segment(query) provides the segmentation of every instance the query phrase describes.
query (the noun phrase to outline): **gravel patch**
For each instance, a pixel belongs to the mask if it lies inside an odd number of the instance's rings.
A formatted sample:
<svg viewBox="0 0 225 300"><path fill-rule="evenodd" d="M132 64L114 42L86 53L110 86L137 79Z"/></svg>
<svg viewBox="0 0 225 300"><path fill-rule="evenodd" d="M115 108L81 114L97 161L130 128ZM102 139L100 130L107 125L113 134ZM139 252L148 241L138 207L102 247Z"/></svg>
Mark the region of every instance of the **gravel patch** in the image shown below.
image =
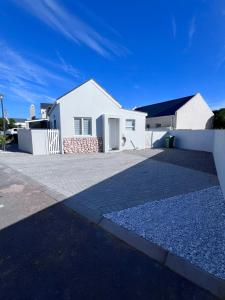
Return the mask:
<svg viewBox="0 0 225 300"><path fill-rule="evenodd" d="M209 188L153 202L149 202L145 204L104 215L105 217L145 238L182 257L189 260L190 262L212 274L220 278L225 279L225 220L225 203L222 192L219 186L215 186Z"/></svg>

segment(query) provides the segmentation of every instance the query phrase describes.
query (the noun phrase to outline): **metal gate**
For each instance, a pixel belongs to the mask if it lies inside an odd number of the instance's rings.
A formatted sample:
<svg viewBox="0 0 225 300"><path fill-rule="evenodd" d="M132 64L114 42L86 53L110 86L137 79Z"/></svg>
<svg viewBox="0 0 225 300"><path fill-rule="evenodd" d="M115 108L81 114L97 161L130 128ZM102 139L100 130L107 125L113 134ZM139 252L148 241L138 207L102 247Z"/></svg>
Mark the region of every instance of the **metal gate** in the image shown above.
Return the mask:
<svg viewBox="0 0 225 300"><path fill-rule="evenodd" d="M55 154L60 153L60 149L59 134L59 130L57 129L49 129L47 130L48 144L48 150L49 154Z"/></svg>

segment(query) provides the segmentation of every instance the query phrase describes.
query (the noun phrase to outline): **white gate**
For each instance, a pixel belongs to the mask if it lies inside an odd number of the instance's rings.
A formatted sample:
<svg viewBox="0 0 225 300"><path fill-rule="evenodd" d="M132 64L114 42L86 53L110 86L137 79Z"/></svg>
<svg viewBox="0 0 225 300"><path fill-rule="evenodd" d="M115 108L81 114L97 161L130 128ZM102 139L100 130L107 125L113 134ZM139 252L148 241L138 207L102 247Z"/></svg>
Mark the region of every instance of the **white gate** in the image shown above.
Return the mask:
<svg viewBox="0 0 225 300"><path fill-rule="evenodd" d="M59 130L57 129L49 129L47 130L48 142L48 150L49 154L55 154L60 153L60 149L59 136Z"/></svg>

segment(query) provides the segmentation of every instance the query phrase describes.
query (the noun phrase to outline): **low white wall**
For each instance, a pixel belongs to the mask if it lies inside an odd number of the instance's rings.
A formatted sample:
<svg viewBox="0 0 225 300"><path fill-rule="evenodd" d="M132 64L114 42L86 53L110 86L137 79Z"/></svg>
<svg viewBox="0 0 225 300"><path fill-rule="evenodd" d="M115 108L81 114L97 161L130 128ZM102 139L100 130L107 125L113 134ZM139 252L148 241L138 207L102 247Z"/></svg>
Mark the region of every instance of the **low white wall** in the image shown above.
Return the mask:
<svg viewBox="0 0 225 300"><path fill-rule="evenodd" d="M19 129L18 132L18 146L19 150L26 152L31 153L34 155L43 155L48 154L48 153L47 130L39 129Z"/></svg>
<svg viewBox="0 0 225 300"><path fill-rule="evenodd" d="M175 136L175 147L177 148L191 150L204 151L209 152L213 152L214 148L214 130L171 130L170 129L169 134Z"/></svg>
<svg viewBox="0 0 225 300"><path fill-rule="evenodd" d="M145 147L148 148L160 148L165 146L165 138L168 132L169 131L155 130L147 130L149 131L145 131Z"/></svg>
<svg viewBox="0 0 225 300"><path fill-rule="evenodd" d="M34 155L44 155L48 154L48 149L47 130L40 129L35 129L31 130L32 134L33 152Z"/></svg>
<svg viewBox="0 0 225 300"><path fill-rule="evenodd" d="M33 153L33 149L32 140L31 130L23 129L19 129L18 132L18 146L19 150L30 153Z"/></svg>
<svg viewBox="0 0 225 300"><path fill-rule="evenodd" d="M225 198L225 130L214 130L214 147L213 154L216 167L218 176L222 190Z"/></svg>

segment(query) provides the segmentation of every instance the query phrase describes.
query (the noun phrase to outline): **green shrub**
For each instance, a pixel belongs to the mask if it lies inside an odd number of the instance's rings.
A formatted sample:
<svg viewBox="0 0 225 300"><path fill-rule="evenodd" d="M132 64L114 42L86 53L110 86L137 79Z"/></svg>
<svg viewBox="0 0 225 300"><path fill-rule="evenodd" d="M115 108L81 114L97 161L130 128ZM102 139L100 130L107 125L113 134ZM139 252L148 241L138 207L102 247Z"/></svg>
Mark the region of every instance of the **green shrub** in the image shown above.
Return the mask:
<svg viewBox="0 0 225 300"><path fill-rule="evenodd" d="M0 145L2 145L6 142L6 138L4 136L0 135Z"/></svg>
<svg viewBox="0 0 225 300"><path fill-rule="evenodd" d="M222 109L214 111L213 128L216 129L225 129L225 108L222 108Z"/></svg>

